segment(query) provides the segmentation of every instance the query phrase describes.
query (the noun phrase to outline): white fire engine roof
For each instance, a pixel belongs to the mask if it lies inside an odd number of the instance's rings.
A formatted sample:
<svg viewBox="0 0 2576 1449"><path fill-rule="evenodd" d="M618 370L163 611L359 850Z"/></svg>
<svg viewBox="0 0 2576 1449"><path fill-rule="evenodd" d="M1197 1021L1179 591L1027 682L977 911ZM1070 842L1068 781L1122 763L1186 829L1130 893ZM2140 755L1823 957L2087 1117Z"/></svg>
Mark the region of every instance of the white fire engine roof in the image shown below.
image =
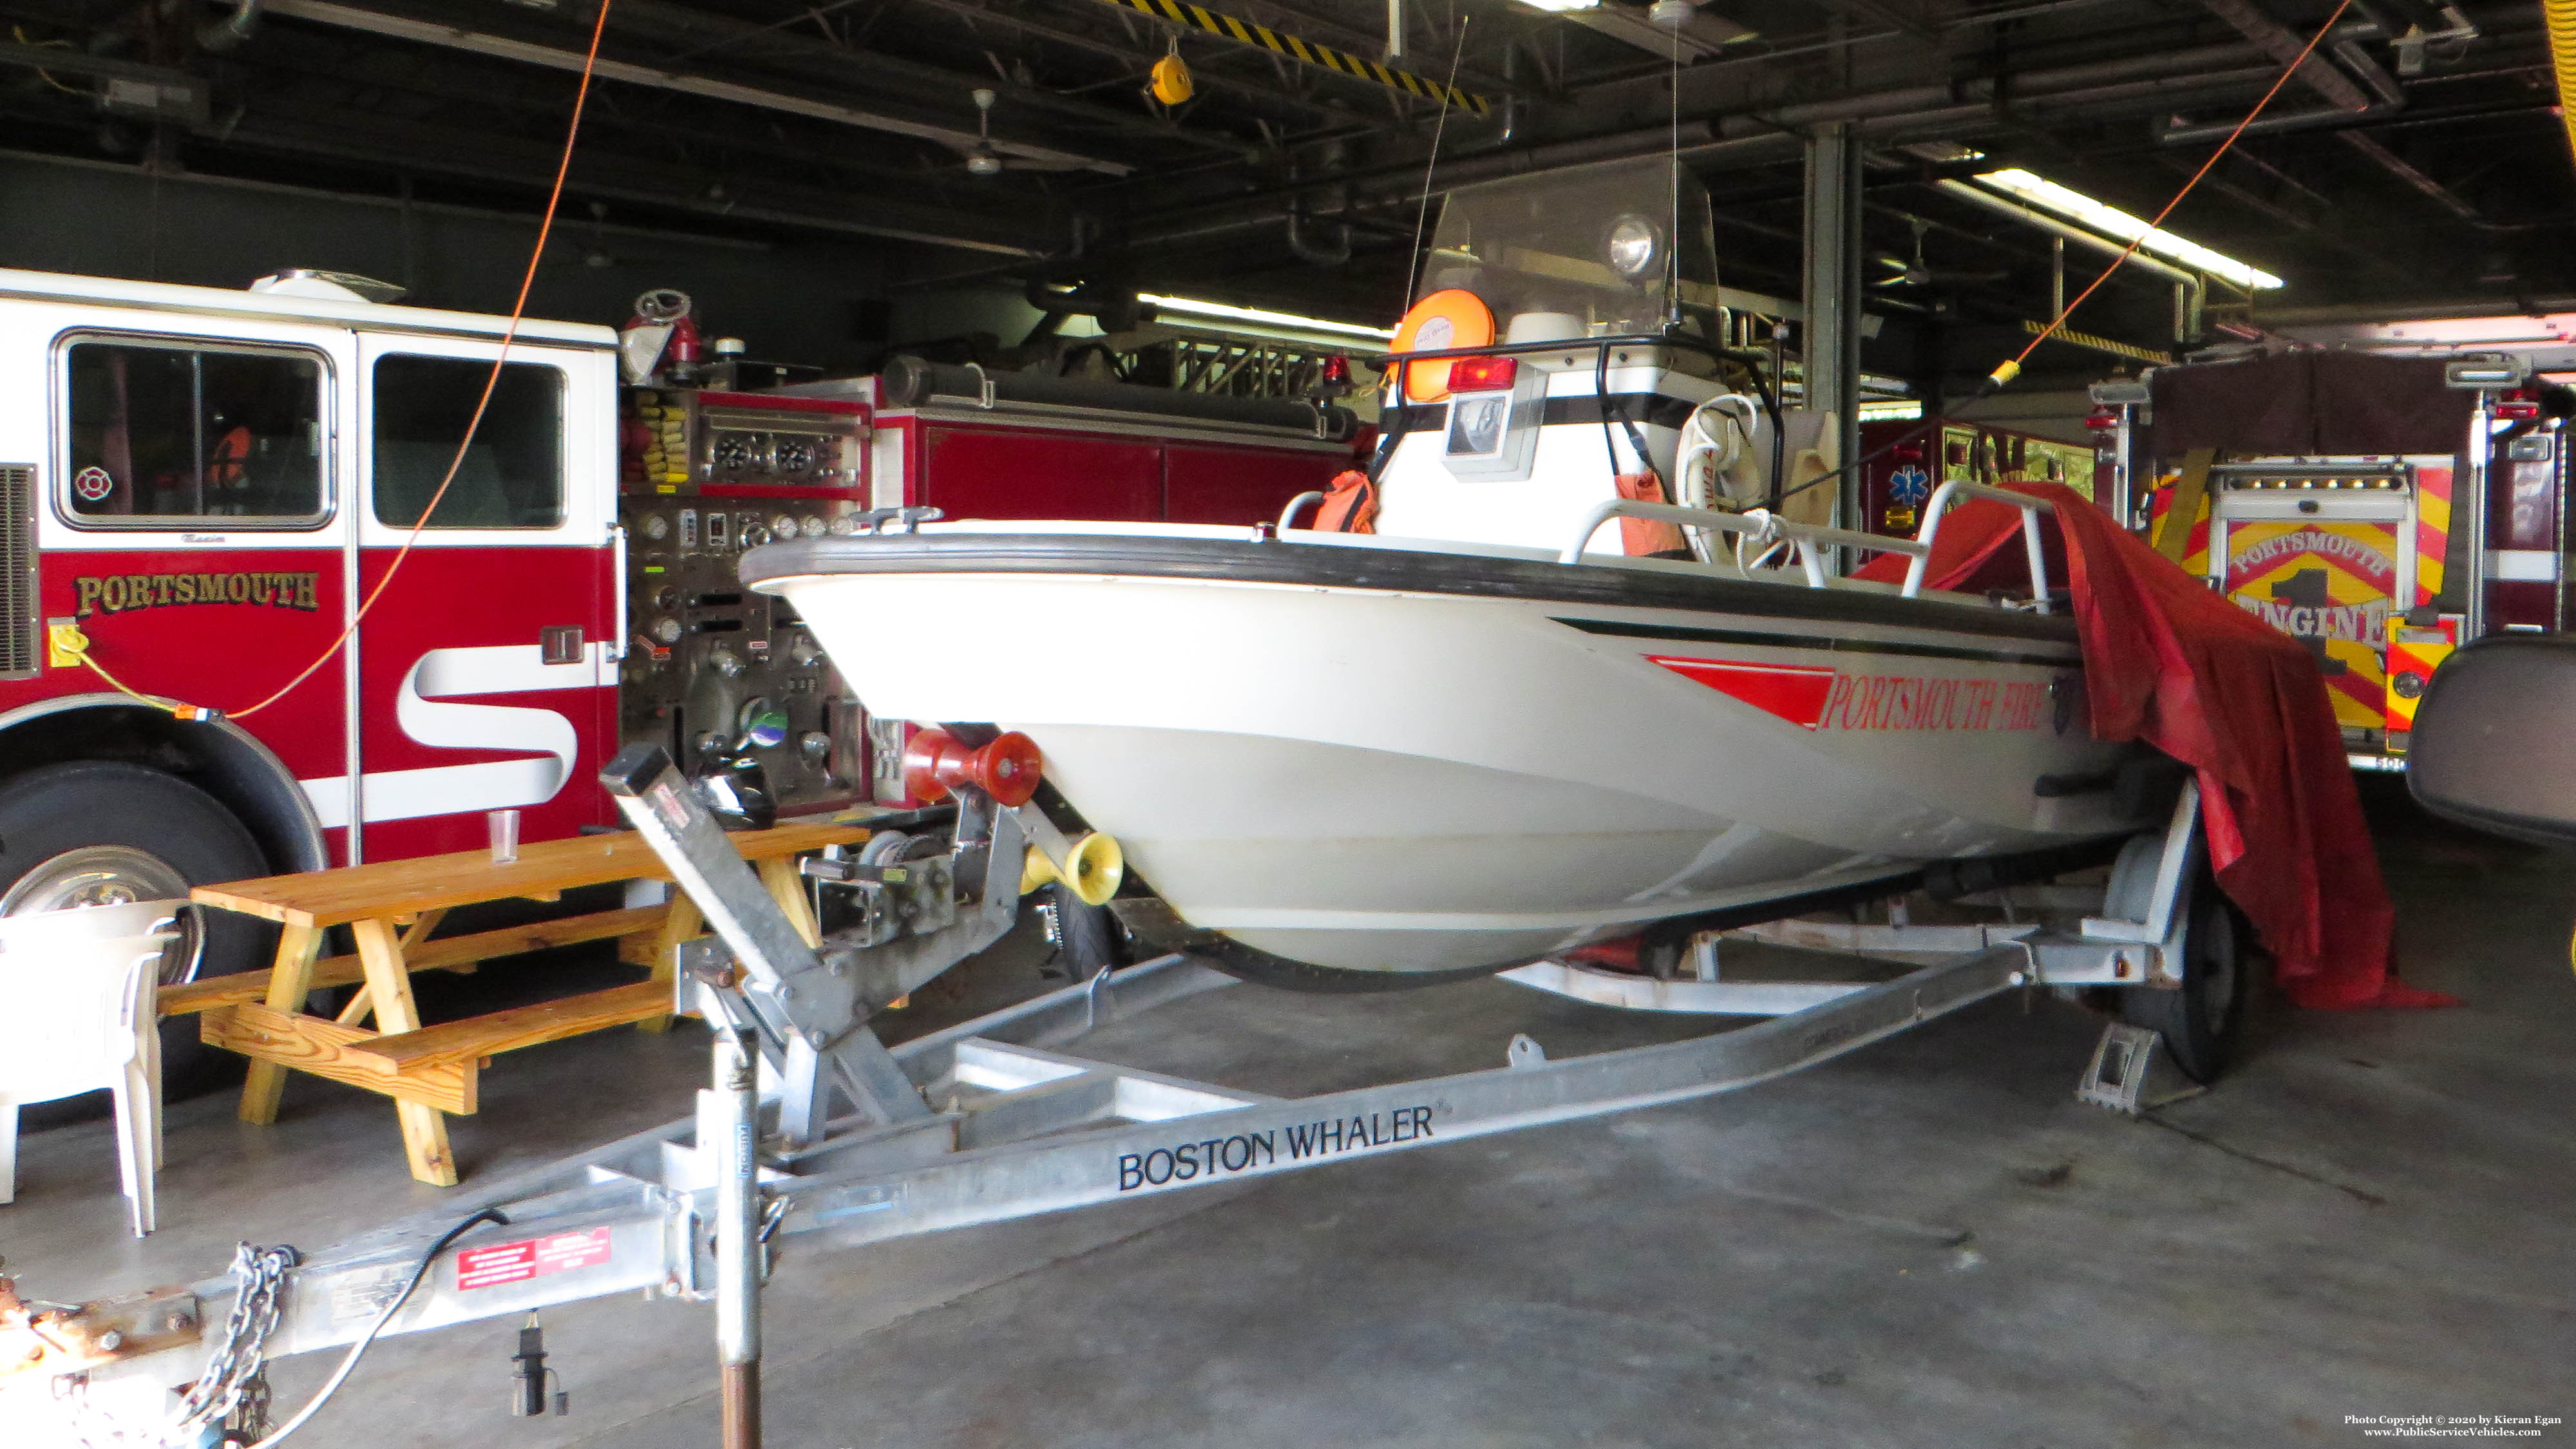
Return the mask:
<svg viewBox="0 0 2576 1449"><path fill-rule="evenodd" d="M404 306L0 268L0 297L76 302L169 313L332 323L369 331L498 337L508 326L508 317ZM600 348L615 348L619 334L608 326L526 318L521 321L516 336L525 342Z"/></svg>

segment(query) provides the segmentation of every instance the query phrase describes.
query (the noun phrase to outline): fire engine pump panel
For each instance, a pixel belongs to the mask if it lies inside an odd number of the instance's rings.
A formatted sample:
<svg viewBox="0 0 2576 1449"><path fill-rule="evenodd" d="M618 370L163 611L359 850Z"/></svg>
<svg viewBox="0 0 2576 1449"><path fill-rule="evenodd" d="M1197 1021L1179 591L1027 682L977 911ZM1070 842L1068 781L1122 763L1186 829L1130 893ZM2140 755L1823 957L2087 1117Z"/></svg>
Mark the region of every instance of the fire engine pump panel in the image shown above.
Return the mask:
<svg viewBox="0 0 2576 1449"><path fill-rule="evenodd" d="M1239 397L891 359L880 374L737 392L730 384L751 372L735 339L702 340L686 294L660 288L641 297L622 335L619 516L626 533L630 636L622 673L621 736L662 747L693 776L757 763L770 805L791 815L858 801L919 804L903 783L904 721L870 721L814 635L783 598L745 588L737 570L742 553L764 545L914 525L929 518L1079 517L1240 524L1274 517L1293 496L1322 488L1353 460L1361 429L1329 385L1304 398Z"/></svg>
<svg viewBox="0 0 2576 1449"><path fill-rule="evenodd" d="M865 507L870 416L863 405L660 386L625 388L620 398L620 524L626 531L630 636L622 673L621 732L626 741L659 743L692 774L736 758L759 762L776 808L797 814L869 795L872 777L861 710L812 634L784 601L744 588L736 569L742 551L777 540L824 536Z"/></svg>

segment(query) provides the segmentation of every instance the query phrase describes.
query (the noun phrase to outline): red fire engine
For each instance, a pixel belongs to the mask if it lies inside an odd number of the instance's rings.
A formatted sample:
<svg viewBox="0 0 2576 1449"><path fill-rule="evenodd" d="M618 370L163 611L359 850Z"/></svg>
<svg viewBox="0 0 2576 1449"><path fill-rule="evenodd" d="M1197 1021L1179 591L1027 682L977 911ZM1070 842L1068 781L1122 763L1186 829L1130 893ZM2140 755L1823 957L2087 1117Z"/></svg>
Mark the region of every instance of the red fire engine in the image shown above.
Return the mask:
<svg viewBox="0 0 2576 1449"><path fill-rule="evenodd" d="M1357 429L1349 413L1320 402L1209 397L902 362L885 376L761 393L714 387L730 374L648 327L625 338L631 385L621 385L621 333L602 326L523 321L493 379L509 319L393 306L361 279L287 272L240 292L0 270L0 389L23 402L0 412L0 914L184 893L190 884L481 847L487 810L518 809L523 839L557 838L616 820L595 771L627 738L654 739L691 766L756 760L786 810L830 808L875 794L864 711L784 604L741 588L733 557L768 538L853 529L893 509L1249 522L1348 466ZM239 969L257 943L222 936L171 971ZM216 711L187 720L134 694ZM360 606L399 561L399 575L360 621ZM414 525L450 470L454 477L424 528Z"/></svg>

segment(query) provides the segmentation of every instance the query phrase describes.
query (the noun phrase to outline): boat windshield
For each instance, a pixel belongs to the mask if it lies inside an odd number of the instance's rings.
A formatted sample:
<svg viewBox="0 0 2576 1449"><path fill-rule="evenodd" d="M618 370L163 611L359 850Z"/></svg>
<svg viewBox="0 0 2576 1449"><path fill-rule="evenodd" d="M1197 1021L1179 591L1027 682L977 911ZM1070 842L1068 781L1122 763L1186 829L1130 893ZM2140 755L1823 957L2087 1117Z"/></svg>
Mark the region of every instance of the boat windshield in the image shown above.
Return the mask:
<svg viewBox="0 0 2576 1449"><path fill-rule="evenodd" d="M1457 189L1447 196L1418 297L1453 288L1471 291L1492 310L1497 334L1511 341L1661 332L1672 319L1713 338L1718 335L1715 261L1707 194L1685 167L1678 174L1666 158L1647 158L1562 170Z"/></svg>

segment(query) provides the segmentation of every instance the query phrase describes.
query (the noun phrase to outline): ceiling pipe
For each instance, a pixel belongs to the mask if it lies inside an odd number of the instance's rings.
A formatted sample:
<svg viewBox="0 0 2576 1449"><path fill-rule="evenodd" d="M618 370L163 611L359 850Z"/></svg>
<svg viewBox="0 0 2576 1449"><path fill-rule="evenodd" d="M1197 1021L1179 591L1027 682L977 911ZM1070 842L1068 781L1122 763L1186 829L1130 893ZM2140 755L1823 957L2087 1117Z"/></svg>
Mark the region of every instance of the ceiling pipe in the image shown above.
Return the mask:
<svg viewBox="0 0 2576 1449"><path fill-rule="evenodd" d="M1965 181L1947 178L1932 184L1944 193L2114 258L2126 251L2126 244L2058 219ZM2149 256L2141 250L2129 253L2126 265L2170 281L2198 288L2202 284L2199 275Z"/></svg>
<svg viewBox="0 0 2576 1449"><path fill-rule="evenodd" d="M263 0L235 0L235 7L231 14L199 27L195 37L200 50L221 54L237 50L251 38L258 27L263 7Z"/></svg>
<svg viewBox="0 0 2576 1449"><path fill-rule="evenodd" d="M1335 267L1347 264L1353 256L1351 227L1346 221L1336 226L1338 241L1331 244L1318 243L1303 229L1315 222L1302 205L1291 205L1286 214L1285 242L1292 254L1311 265Z"/></svg>
<svg viewBox="0 0 2576 1449"><path fill-rule="evenodd" d="M1682 130L1684 160L1756 162L1797 159L1802 141L1793 131L1842 119L1863 122L1863 135L1870 140L1931 139L1946 131L1995 128L1995 78L1848 95L1685 124ZM2275 71L2264 67L2239 68L2266 59L2257 46L2240 40L2139 57L2028 71L2003 78L2009 105L2019 107L2044 101L2061 107L2147 94L2165 95L2176 85L2226 89L2238 81L2259 89ZM1406 198L1419 196L1424 172L1419 158L1385 164L1333 179L1295 180L1253 193L1200 201L1135 217L1137 240L1155 241L1275 224L1279 203L1332 186L1397 187ZM1663 155L1672 143L1668 124L1636 130L1476 153L1439 165L1431 182L1434 191L1606 161ZM1211 208L1242 208L1229 219L1210 218ZM2151 87L2146 92L2116 89L2124 83Z"/></svg>
<svg viewBox="0 0 2576 1449"><path fill-rule="evenodd" d="M962 127L882 114L831 101L602 57L590 69L600 79L689 94L881 132L910 136L971 152L987 139ZM561 70L582 71L586 59L581 52L340 4L333 0L266 0L265 11L275 15ZM988 142L993 150L1031 160L1062 163L1122 177L1135 169L1126 164L994 135Z"/></svg>

